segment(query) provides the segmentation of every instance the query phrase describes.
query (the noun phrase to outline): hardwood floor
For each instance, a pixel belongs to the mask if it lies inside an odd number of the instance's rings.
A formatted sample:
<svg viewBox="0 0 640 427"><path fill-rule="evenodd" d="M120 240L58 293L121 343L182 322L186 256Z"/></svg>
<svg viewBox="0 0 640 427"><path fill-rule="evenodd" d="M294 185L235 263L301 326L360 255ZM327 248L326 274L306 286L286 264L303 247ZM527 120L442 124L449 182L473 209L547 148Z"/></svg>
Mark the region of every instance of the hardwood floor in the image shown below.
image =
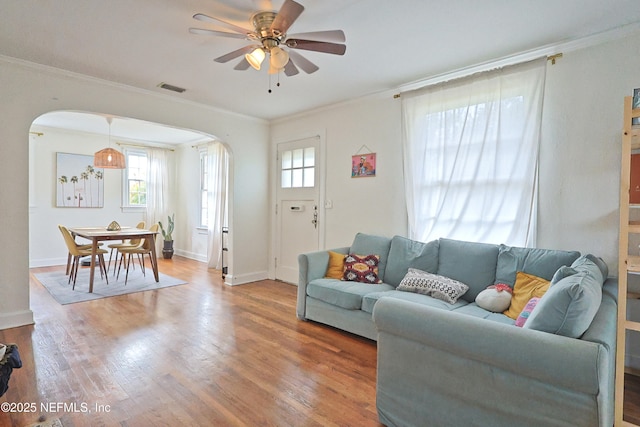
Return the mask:
<svg viewBox="0 0 640 427"><path fill-rule="evenodd" d="M295 318L296 287L271 280L231 287L222 284L219 272L207 269L205 264L177 257L159 262L161 272L189 281L186 285L62 306L32 277L30 283L32 308L36 321L35 325L0 331L0 342L18 344L24 367L13 371L7 392L0 401L13 404L13 409L26 409L34 411L0 412L0 426L25 426L36 422L39 417L60 418L64 426L239 426L243 425L312 426L379 426L375 405L376 347L374 342L311 322L302 322ZM640 420L640 378L630 376L626 413L627 420ZM63 267L33 269L32 273L62 269Z"/></svg>
<svg viewBox="0 0 640 427"><path fill-rule="evenodd" d="M189 281L186 285L62 306L55 302L38 282L31 278L31 303L36 325L0 331L0 342L18 344L24 367L13 371L7 392L0 402L36 404L35 412L0 412L0 426L23 426L36 422L41 415L60 418L65 426L193 426L232 425L325 426L336 425L379 426L375 404L376 347L374 342L310 322L298 321L295 316L295 286L273 281L230 287L222 283L219 272L207 269L205 264L175 256L171 261L159 260L161 272ZM33 269L32 273L63 267Z"/></svg>

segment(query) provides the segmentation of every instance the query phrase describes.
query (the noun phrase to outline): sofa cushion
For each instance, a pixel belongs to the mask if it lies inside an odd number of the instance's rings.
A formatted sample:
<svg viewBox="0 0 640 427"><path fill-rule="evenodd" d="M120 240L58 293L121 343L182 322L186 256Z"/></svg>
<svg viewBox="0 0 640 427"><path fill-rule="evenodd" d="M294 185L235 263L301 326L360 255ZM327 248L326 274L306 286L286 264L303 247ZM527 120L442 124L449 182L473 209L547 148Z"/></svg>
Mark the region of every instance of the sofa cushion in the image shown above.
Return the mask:
<svg viewBox="0 0 640 427"><path fill-rule="evenodd" d="M307 286L307 294L308 296L345 309L353 310L357 310L361 309L363 296L371 292L385 291L394 289L391 285L385 284L371 284L355 282L350 282L332 279L326 279L316 279L310 282Z"/></svg>
<svg viewBox="0 0 640 427"><path fill-rule="evenodd" d="M499 247L497 245L462 241L440 238L439 243L438 268L437 274L454 279L469 286L469 290L461 297L470 302L474 302L476 297L479 293L490 285L494 284L495 278L497 260Z"/></svg>
<svg viewBox="0 0 640 427"><path fill-rule="evenodd" d="M374 306L379 299L385 297L400 299L406 301L414 302L419 304L450 311L468 304L469 303L462 299L458 299L455 304L450 304L446 302L426 295L410 292L394 290L379 292L372 292L365 295L362 301L362 311L373 313Z"/></svg>
<svg viewBox="0 0 640 427"><path fill-rule="evenodd" d="M339 279L343 278L344 270L344 262L346 255L344 254L332 251L328 251L329 256L329 260L327 269L325 275L326 278Z"/></svg>
<svg viewBox="0 0 640 427"><path fill-rule="evenodd" d="M382 283L382 281L379 277L379 272L378 267L380 258L379 255L363 255L353 254L349 253L344 260L344 271L342 280L373 284Z"/></svg>
<svg viewBox="0 0 640 427"><path fill-rule="evenodd" d="M391 239L381 236L370 235L362 233L357 233L351 246L349 252L355 254L371 254L378 255L380 258L378 266L379 274L378 272L380 278L384 278L391 243Z"/></svg>
<svg viewBox="0 0 640 427"><path fill-rule="evenodd" d="M442 300L451 304L454 304L460 296L464 294L469 288L466 284L447 277L442 276L426 272L413 268L409 268L409 270L396 289L402 291L414 292L430 296L434 298Z"/></svg>
<svg viewBox="0 0 640 427"><path fill-rule="evenodd" d="M491 312L480 307L475 303L470 303L461 307L457 307L452 311L456 313L461 314L472 316L479 318L498 322L510 325L513 325L514 320L508 317L501 313L497 313Z"/></svg>
<svg viewBox="0 0 640 427"><path fill-rule="evenodd" d="M598 310L602 299L602 283L587 271L581 271L576 274L564 278L549 288L530 315L523 327L527 329L533 329L574 338L578 338L588 329Z"/></svg>
<svg viewBox="0 0 640 427"><path fill-rule="evenodd" d="M522 272L518 272L511 301L511 305L509 307L503 314L515 320L516 320L531 298L536 297L541 297L546 293L549 288L550 282L542 278Z"/></svg>
<svg viewBox="0 0 640 427"><path fill-rule="evenodd" d="M384 275L384 282L397 287L410 268L414 268L431 273L436 273L438 266L438 241L436 240L426 243L420 242L399 236L394 236L392 239L386 269Z"/></svg>
<svg viewBox="0 0 640 427"><path fill-rule="evenodd" d="M520 271L540 277L550 281L555 273L561 266L568 266L580 256L579 252L573 251L552 250L546 249L512 247L504 245L500 245L500 250L498 256L495 283L503 283L514 286L517 272Z"/></svg>

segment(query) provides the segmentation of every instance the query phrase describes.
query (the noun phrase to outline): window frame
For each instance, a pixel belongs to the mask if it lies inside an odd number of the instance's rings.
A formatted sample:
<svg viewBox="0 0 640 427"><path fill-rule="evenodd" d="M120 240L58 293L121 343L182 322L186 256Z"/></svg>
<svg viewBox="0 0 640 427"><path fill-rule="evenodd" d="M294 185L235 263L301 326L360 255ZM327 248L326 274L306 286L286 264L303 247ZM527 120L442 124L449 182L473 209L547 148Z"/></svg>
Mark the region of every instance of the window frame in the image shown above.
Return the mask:
<svg viewBox="0 0 640 427"><path fill-rule="evenodd" d="M201 147L199 150L199 160L200 164L199 177L199 226L196 228L207 230L208 228L209 191L208 186L209 161L208 156L208 151L206 147ZM206 206L204 206L204 202L206 198Z"/></svg>
<svg viewBox="0 0 640 427"><path fill-rule="evenodd" d="M135 205L130 204L129 181L129 173L130 167L129 156L135 155L146 159L146 163L147 175L144 180L146 184L147 192L148 196L149 166L149 156L145 149L125 148L123 151L126 161L126 166L122 173L122 208L123 212L138 212L145 211L147 206L146 204L142 205L141 204Z"/></svg>

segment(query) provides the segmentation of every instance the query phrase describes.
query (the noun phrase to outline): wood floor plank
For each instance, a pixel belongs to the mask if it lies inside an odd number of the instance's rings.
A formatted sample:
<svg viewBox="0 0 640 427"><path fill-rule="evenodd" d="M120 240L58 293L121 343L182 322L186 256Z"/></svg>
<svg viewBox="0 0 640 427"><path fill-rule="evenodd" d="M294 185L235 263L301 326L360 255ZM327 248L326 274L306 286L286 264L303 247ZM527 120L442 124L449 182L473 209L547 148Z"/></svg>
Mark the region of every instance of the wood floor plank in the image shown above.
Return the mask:
<svg viewBox="0 0 640 427"><path fill-rule="evenodd" d="M159 261L159 268L163 273L186 280L187 285L63 306L59 305L32 276L30 281L31 303L36 325L0 331L0 342L17 342L23 359L23 368L14 371L8 391L0 402L35 402L38 406L36 413L0 413L0 426L23 426L34 422L42 415L60 418L65 426L136 426L165 425L169 426L250 425L306 426L379 425L375 408L375 377L376 347L374 342L310 322L302 322L295 318L296 287L279 282L267 281L232 287L223 284L218 271L207 269L205 264L179 257ZM88 404L92 413L54 410L57 402L69 404ZM32 273L58 270L63 267L33 269ZM95 404L110 410L95 413ZM48 405L50 411L42 411L41 404Z"/></svg>
<svg viewBox="0 0 640 427"><path fill-rule="evenodd" d="M376 343L317 323L300 321L295 317L296 287L270 280L232 287L223 284L218 271L207 269L205 264L175 256L172 260L159 260L160 272L188 281L186 285L62 306L31 276L29 287L36 325L0 331L0 343L18 343L24 367L13 371L9 389L0 402L36 403L36 412L0 412L0 426L23 426L36 422L40 416L60 418L65 427L96 426L255 426L379 426L375 405ZM628 403L625 407L625 417L630 420L640 419L640 379L630 376L628 380ZM87 404L91 412L72 411L55 404ZM65 267L33 268L32 273L61 270Z"/></svg>

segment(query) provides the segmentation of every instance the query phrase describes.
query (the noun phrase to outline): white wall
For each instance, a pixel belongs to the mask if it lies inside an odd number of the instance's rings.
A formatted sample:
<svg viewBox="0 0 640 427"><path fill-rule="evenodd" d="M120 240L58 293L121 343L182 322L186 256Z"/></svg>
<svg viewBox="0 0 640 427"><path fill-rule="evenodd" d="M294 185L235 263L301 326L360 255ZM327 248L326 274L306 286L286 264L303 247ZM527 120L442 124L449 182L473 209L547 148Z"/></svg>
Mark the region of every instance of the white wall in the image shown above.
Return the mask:
<svg viewBox="0 0 640 427"><path fill-rule="evenodd" d="M0 115L2 122L0 129L0 216L5 224L1 241L7 249L0 260L0 329L31 323L33 319L29 306L29 130L34 119L47 112L61 110L76 110L105 113L155 122L202 132L219 137L230 147L233 160L231 175L232 189L230 215L230 274L227 278L233 285L253 277L265 276L267 269L267 253L262 248L268 248L268 161L268 122L192 103L179 101L175 98L34 65L0 56Z"/></svg>
<svg viewBox="0 0 640 427"><path fill-rule="evenodd" d="M390 236L397 234L406 235L407 219L404 195L400 138L400 102L388 93L277 121L271 125L271 138L275 149L276 144L315 134L325 135L321 141L325 155L326 175L324 180L325 200L333 201L333 208L324 210L326 236L325 247L330 248L350 245L356 232ZM377 168L375 177L351 178L351 156L369 151L377 153ZM277 169L274 161L273 170Z"/></svg>
<svg viewBox="0 0 640 427"><path fill-rule="evenodd" d="M579 250L593 253L604 258L615 276L617 263L618 210L622 113L623 98L640 84L640 33L621 39L565 53L554 66L548 63L544 106L540 160L540 196L538 226L538 247ZM400 146L401 130L400 100L392 97L390 92L280 120L272 124L271 135L272 144L321 128L326 131L327 172L326 197L334 200L334 210L327 210L327 248L349 243L356 232L361 231L390 236L394 234L406 235L407 229ZM354 180L349 177L349 158L364 144L378 153L378 177Z"/></svg>
<svg viewBox="0 0 640 427"><path fill-rule="evenodd" d="M30 188L29 223L29 263L31 267L66 264L67 260L66 246L56 225L61 224L68 227L106 225L115 220L120 224L133 226L144 218L142 213L123 213L120 208L121 198L122 170L104 169L104 208L58 208L55 201L57 185L56 152L91 155L106 146L107 141L103 135L33 126L32 131L41 132L42 136L30 135L30 152L29 179L32 184Z"/></svg>
<svg viewBox="0 0 640 427"><path fill-rule="evenodd" d="M188 144L184 144L176 148L179 189L176 196L176 218L181 218L176 223L175 239L181 238L174 245L176 254L201 261L206 262L208 258L208 241L207 230L199 229L200 203L200 175L199 150Z"/></svg>

